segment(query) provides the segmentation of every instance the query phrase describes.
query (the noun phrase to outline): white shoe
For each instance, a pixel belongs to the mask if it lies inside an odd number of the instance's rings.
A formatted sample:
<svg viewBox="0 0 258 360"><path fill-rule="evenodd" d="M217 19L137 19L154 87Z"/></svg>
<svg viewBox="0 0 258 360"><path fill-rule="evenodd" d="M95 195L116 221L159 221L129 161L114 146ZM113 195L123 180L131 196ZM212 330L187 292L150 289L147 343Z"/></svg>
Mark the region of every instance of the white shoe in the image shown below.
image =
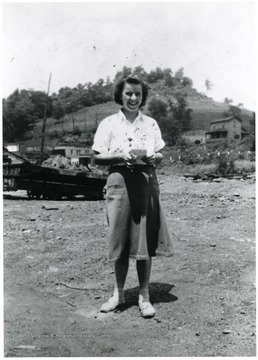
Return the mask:
<svg viewBox="0 0 258 360"><path fill-rule="evenodd" d="M107 313L113 311L119 306L124 304L125 302L125 300L123 299L119 301L119 300L114 299L114 297L111 297L108 301L101 306L100 311L101 312Z"/></svg>
<svg viewBox="0 0 258 360"><path fill-rule="evenodd" d="M155 316L155 310L151 303L146 301L146 302L139 301L138 306L139 304L139 309L142 316L142 317L146 318L150 318Z"/></svg>

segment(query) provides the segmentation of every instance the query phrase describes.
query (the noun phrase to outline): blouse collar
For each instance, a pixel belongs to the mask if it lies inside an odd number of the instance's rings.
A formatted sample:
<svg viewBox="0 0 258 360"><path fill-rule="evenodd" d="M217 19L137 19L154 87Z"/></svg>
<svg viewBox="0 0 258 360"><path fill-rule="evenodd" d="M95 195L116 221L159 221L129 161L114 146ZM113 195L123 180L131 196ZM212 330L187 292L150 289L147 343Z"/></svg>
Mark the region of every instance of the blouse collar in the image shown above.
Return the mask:
<svg viewBox="0 0 258 360"><path fill-rule="evenodd" d="M128 122L128 121L125 116L121 109L120 109L118 113L118 116L120 120L124 120ZM139 120L142 120L143 118L143 113L139 110L138 109L138 114L133 123L134 123Z"/></svg>

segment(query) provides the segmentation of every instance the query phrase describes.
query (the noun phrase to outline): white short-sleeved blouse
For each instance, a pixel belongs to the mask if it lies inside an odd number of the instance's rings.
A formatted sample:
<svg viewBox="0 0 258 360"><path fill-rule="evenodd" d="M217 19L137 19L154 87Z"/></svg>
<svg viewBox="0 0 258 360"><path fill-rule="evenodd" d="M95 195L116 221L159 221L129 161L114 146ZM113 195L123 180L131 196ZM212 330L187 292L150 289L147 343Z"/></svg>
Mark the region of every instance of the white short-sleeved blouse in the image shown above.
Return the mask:
<svg viewBox="0 0 258 360"><path fill-rule="evenodd" d="M121 109L119 112L104 119L99 125L94 138L94 142L92 149L100 153L106 153L113 154L121 152L128 152L132 149L147 150L147 156L149 156L165 147L165 143L162 138L160 129L156 121L152 118L143 114L140 110L136 119L131 123L126 119Z"/></svg>

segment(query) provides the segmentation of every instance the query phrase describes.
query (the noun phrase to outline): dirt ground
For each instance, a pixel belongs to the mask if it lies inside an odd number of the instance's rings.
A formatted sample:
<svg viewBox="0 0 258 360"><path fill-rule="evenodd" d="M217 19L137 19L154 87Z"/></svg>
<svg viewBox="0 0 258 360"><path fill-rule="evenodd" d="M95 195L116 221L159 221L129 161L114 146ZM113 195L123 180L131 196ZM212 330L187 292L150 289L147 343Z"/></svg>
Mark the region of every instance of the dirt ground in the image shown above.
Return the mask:
<svg viewBox="0 0 258 360"><path fill-rule="evenodd" d="M131 260L126 286L126 306L116 313L103 314L99 312L100 305L106 301L112 292L114 275L112 264L107 261L107 227L104 201L87 201L81 198L71 201L28 200L24 191L4 193L3 209L4 223L3 235L4 243L4 337L6 357L81 357L152 356L165 357L256 356L255 269L255 176L246 180L234 179L222 179L217 182L196 181L170 175L168 170L160 170L158 175L161 189L161 198L174 242L175 254L172 258L154 258L150 290L151 299L157 312L154 319L143 319L140 315L137 304L138 286L135 262Z"/></svg>

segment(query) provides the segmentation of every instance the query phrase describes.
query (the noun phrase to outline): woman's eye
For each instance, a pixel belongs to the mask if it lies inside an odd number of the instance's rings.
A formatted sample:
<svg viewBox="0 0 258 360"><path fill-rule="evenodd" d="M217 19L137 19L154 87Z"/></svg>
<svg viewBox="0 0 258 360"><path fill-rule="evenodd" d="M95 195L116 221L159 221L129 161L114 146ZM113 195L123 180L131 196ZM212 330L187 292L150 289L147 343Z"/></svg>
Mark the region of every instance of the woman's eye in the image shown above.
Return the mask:
<svg viewBox="0 0 258 360"><path fill-rule="evenodd" d="M142 94L139 92L135 93L131 92L125 92L125 95L129 97L132 97L133 95L133 93L136 97L140 97Z"/></svg>

